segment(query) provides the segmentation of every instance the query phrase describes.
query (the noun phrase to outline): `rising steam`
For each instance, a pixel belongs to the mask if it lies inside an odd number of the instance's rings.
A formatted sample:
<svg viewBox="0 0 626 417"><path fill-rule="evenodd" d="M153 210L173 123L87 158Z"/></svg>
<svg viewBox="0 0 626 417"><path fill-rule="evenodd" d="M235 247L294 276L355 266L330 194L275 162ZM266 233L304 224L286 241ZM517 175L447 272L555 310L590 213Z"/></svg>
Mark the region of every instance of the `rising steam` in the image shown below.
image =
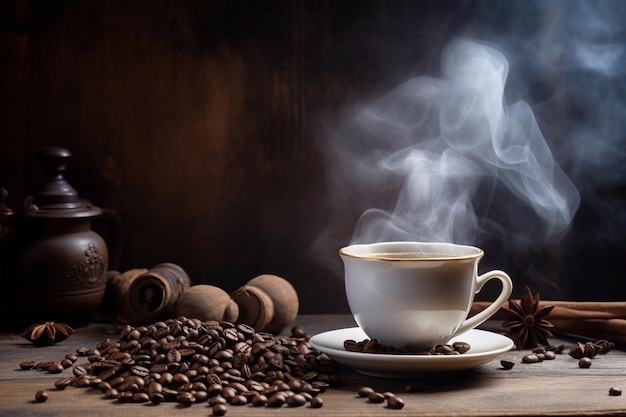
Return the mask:
<svg viewBox="0 0 626 417"><path fill-rule="evenodd" d="M398 240L439 241L474 244L494 234L503 240L539 244L567 229L579 205L580 198L577 190L555 161L528 104L524 100L508 104L504 93L510 66L502 52L486 44L461 40L451 44L443 53L441 78L419 77L403 83L382 97L362 106L333 139L333 154L339 164L338 178L342 178L342 192L367 205L355 228L352 243Z"/></svg>

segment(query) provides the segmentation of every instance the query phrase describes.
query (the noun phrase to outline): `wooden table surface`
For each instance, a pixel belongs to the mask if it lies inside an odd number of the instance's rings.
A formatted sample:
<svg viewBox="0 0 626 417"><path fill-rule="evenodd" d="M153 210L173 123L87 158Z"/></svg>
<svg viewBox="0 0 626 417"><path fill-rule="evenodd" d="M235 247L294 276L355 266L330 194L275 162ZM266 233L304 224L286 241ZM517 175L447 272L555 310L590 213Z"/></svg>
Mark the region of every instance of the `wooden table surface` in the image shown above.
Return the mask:
<svg viewBox="0 0 626 417"><path fill-rule="evenodd" d="M510 350L493 361L465 373L414 380L378 378L361 375L346 367L340 367L339 374L343 383L321 394L325 406L316 409L309 407L279 408L243 406L228 406L227 416L264 416L289 415L308 416L355 416L378 415L401 416L461 416L610 415L626 415L626 393L621 396L609 396L609 387L616 386L626 389L626 353L619 347L604 355L596 355L590 368L579 368L577 360L568 355L567 351L578 338L551 338L553 344L564 343L566 351L554 360L533 364L521 364L521 357L529 351ZM70 387L62 391L54 389L54 381L65 375L72 375L69 369L58 375L33 370L24 371L19 368L20 361L58 359L82 346L93 347L105 337L116 338L118 328L105 324L93 324L79 329L69 339L57 345L43 348L34 347L14 333L0 333L0 416L136 416L211 416L211 410L205 402L186 407L174 403L150 404L123 404L113 400L106 400L98 390ZM352 317L343 315L303 315L298 318L295 324L314 334L320 332L354 325ZM360 386L370 386L379 391L393 391L405 401L405 407L400 410L393 410L357 397L356 392ZM34 400L36 391L43 389L49 392L49 400L40 404ZM417 382L423 389L418 392L404 392L407 382ZM503 370L500 365L501 358L516 362L512 370ZM485 328L497 330L496 324L490 323Z"/></svg>

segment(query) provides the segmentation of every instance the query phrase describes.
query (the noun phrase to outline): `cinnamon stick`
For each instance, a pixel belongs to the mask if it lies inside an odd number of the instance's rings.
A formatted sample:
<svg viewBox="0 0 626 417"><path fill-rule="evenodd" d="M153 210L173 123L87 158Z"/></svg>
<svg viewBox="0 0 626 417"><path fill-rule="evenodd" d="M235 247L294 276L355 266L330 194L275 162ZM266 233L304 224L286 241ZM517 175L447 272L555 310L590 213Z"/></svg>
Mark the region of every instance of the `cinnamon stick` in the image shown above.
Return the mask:
<svg viewBox="0 0 626 417"><path fill-rule="evenodd" d="M573 319L583 320L592 319L626 319L626 302L582 302L560 301L540 301L540 309L551 305L555 306L547 318L551 321L557 319L564 319L568 320ZM470 311L471 316L483 310L493 303L487 302L477 301L474 302ZM503 319L506 317L501 310L492 317L495 319ZM507 301L503 306L509 306ZM518 299L513 301L519 302Z"/></svg>

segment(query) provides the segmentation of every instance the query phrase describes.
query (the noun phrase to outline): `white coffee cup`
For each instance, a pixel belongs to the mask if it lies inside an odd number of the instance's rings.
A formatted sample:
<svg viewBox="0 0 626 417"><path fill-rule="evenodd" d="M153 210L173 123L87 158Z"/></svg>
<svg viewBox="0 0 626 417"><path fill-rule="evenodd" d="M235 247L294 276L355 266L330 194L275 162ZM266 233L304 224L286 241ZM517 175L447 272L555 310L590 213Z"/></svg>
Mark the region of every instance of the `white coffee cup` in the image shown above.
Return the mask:
<svg viewBox="0 0 626 417"><path fill-rule="evenodd" d="M477 247L447 243L403 242L381 242L369 244L360 244L343 247L339 253L345 266L345 285L348 304L356 322L369 338L377 339L379 343L397 348L407 346L416 349L428 349L440 344L445 344L453 337L474 328L493 316L512 293L512 281L505 272L496 269L478 276L478 263L484 254L483 250ZM502 292L488 308L470 318L467 317L476 293L480 291L484 284L493 279L501 280Z"/></svg>

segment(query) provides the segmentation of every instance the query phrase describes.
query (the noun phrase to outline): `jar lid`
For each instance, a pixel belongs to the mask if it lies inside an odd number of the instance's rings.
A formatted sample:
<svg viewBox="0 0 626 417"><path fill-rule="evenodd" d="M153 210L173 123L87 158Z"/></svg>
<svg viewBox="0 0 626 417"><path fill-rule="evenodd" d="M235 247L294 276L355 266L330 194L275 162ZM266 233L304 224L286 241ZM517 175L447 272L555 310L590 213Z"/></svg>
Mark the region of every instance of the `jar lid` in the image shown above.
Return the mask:
<svg viewBox="0 0 626 417"><path fill-rule="evenodd" d="M45 174L45 179L35 195L27 197L24 203L24 211L28 216L41 217L67 217L71 218L82 217L91 217L101 214L101 210L93 205L88 201L79 197L78 193L66 180L63 175L72 156L68 150L60 147L46 147L39 150L37 155Z"/></svg>

